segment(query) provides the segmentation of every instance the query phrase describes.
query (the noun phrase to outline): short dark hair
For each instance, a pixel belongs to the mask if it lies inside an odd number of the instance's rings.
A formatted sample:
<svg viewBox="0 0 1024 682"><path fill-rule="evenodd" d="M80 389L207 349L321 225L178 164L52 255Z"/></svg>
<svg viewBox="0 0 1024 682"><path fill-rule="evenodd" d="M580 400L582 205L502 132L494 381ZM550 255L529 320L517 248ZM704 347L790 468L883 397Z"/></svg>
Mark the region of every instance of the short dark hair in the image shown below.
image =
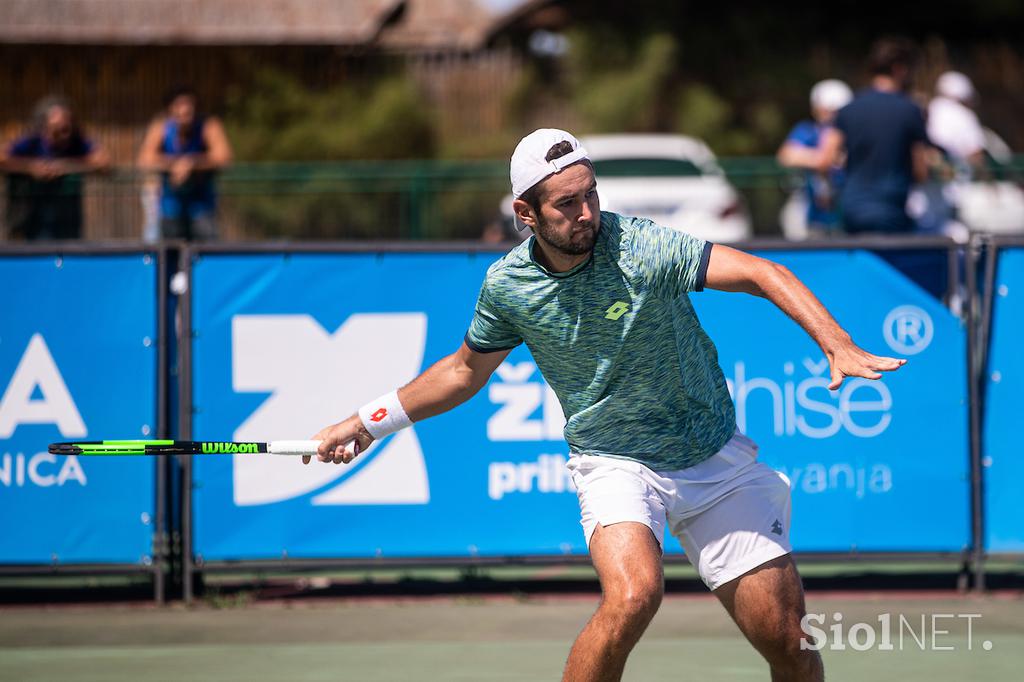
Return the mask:
<svg viewBox="0 0 1024 682"><path fill-rule="evenodd" d="M186 96L190 97L198 103L198 95L196 91L193 87L186 85L176 85L165 92L163 102L165 108L168 108L178 97Z"/></svg>
<svg viewBox="0 0 1024 682"><path fill-rule="evenodd" d="M908 70L912 68L916 60L916 49L913 43L907 38L898 36L882 38L873 45L868 60L868 65L872 75L893 75L896 67L901 66Z"/></svg>
<svg viewBox="0 0 1024 682"><path fill-rule="evenodd" d="M573 151L573 147L569 141L563 140L552 146L545 155L545 160L550 161L565 156ZM519 198L529 204L537 214L540 212L540 181L523 193Z"/></svg>

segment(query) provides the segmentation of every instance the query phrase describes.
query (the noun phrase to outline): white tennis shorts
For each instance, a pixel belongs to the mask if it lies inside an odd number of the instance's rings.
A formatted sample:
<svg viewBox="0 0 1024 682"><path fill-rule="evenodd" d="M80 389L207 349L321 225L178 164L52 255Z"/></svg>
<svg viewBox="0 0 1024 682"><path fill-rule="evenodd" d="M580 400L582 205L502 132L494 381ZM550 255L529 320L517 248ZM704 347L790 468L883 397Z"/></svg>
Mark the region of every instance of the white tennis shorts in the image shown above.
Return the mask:
<svg viewBox="0 0 1024 682"><path fill-rule="evenodd" d="M707 586L712 590L775 558L790 553L789 529L791 510L789 481L784 475L757 461L757 444L737 432L720 451L707 460L686 469L671 471L655 471L637 462L612 457L572 454L567 465L577 490L581 511L581 521L588 546L596 527L625 522L639 522L648 526L662 545L666 523Z"/></svg>

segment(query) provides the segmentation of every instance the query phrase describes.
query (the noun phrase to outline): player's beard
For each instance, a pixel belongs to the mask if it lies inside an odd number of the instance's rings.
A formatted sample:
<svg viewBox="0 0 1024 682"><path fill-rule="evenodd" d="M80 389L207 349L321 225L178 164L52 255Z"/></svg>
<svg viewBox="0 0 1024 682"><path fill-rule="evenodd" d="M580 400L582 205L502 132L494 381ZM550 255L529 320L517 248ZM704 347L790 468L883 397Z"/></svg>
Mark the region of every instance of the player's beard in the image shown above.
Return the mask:
<svg viewBox="0 0 1024 682"><path fill-rule="evenodd" d="M547 221L538 215L536 233L539 238L558 251L566 255L580 255L589 253L593 250L599 228L599 224L592 221L581 223L567 236L563 236L549 226Z"/></svg>

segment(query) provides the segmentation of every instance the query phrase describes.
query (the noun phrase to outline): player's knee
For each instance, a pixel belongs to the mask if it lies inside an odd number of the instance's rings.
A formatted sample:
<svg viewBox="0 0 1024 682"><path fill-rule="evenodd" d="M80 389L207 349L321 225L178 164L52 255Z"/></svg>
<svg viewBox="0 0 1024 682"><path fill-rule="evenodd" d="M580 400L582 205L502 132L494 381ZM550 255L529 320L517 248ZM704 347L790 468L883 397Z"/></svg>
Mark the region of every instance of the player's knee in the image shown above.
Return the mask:
<svg viewBox="0 0 1024 682"><path fill-rule="evenodd" d="M640 579L633 581L615 594L606 596L606 603L614 612L616 617L626 628L645 627L654 616L661 604L663 593L663 585L660 577L656 578L652 577L648 579Z"/></svg>
<svg viewBox="0 0 1024 682"><path fill-rule="evenodd" d="M815 668L818 657L817 652L801 645L807 636L797 624L787 624L778 628L760 648L771 666L779 670L796 671L811 670ZM800 679L814 679L812 676Z"/></svg>

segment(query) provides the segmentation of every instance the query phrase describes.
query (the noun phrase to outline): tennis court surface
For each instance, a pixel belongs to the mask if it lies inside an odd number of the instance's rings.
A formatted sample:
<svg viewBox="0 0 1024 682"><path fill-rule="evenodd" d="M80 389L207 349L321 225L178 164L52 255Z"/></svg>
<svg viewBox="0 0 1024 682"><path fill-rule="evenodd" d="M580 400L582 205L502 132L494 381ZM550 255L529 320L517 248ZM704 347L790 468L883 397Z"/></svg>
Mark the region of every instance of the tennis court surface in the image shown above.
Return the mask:
<svg viewBox="0 0 1024 682"><path fill-rule="evenodd" d="M351 681L423 680L526 681L558 679L571 642L597 604L594 595L320 599L155 608L147 605L13 606L0 609L0 680L34 681L239 680ZM1024 666L1024 597L1017 591L980 597L950 594L810 593L808 600L809 613L822 613L829 639L823 651L828 679L872 681L1019 680ZM626 681L695 680L706 682L767 679L767 668L740 635L713 597L702 595L669 595L626 667ZM864 652L851 648L849 629L858 622L871 627L875 643ZM835 613L842 613L844 650L833 650ZM885 614L889 614L891 651L882 649ZM856 643L862 647L869 635L858 627Z"/></svg>

